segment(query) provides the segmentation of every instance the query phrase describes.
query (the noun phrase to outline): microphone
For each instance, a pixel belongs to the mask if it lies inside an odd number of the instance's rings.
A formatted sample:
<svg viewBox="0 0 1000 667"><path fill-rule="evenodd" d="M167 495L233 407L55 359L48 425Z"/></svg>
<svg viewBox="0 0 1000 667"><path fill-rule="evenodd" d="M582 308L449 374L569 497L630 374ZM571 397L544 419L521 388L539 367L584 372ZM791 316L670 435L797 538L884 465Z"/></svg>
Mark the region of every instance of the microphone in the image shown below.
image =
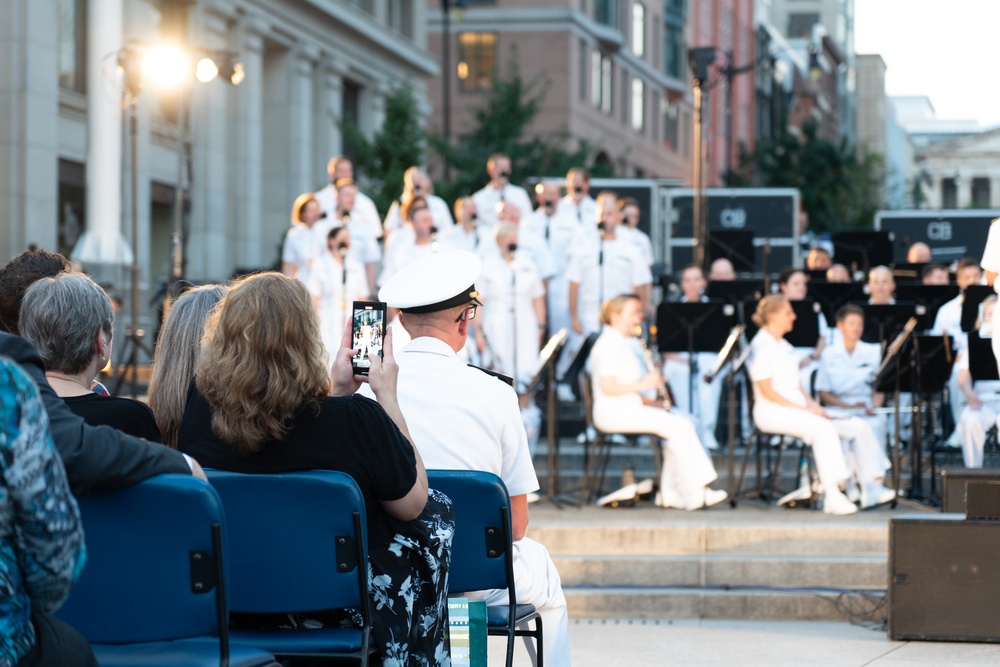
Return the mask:
<svg viewBox="0 0 1000 667"><path fill-rule="evenodd" d="M351 216L349 211L346 211L342 213L341 217L342 223L346 224L351 221Z"/></svg>
<svg viewBox="0 0 1000 667"><path fill-rule="evenodd" d="M430 234L432 241L436 241L438 232L439 231L437 227L433 225L430 229Z"/></svg>
<svg viewBox="0 0 1000 667"><path fill-rule="evenodd" d="M414 185L413 190L414 195L420 196L421 192L421 187L418 185Z"/></svg>
<svg viewBox="0 0 1000 667"><path fill-rule="evenodd" d="M544 204L544 208L547 215L551 217L554 212L554 204L550 201L545 201Z"/></svg>
<svg viewBox="0 0 1000 667"><path fill-rule="evenodd" d="M329 216L328 215L326 211L322 211L319 217L320 220L325 219Z"/></svg>
<svg viewBox="0 0 1000 667"><path fill-rule="evenodd" d="M341 242L338 246L338 250L342 259L348 254L349 246L346 242Z"/></svg>
<svg viewBox="0 0 1000 667"><path fill-rule="evenodd" d="M599 233L602 240L604 239L606 232L606 225L604 221L598 221L597 228Z"/></svg>
<svg viewBox="0 0 1000 667"><path fill-rule="evenodd" d="M575 194L582 194L583 192L583 188L579 186L575 186L574 189Z"/></svg>
<svg viewBox="0 0 1000 667"><path fill-rule="evenodd" d="M470 219L473 221L477 221L478 219L478 214L477 212L473 212L470 216Z"/></svg>
<svg viewBox="0 0 1000 667"><path fill-rule="evenodd" d="M516 243L510 243L507 247L508 252L512 255L513 255L517 252L518 247Z"/></svg>

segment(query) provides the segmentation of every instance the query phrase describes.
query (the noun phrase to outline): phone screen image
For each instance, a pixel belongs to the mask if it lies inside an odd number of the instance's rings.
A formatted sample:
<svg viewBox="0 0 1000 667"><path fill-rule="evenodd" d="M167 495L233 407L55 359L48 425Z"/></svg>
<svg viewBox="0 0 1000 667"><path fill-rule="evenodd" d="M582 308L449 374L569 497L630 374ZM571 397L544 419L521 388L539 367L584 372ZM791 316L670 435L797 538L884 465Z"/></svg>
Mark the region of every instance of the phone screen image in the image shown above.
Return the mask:
<svg viewBox="0 0 1000 667"><path fill-rule="evenodd" d="M371 356L377 354L381 359L382 355L382 346L385 332L386 306L383 302L356 302L353 305L352 334L352 345L357 352L352 359L352 366L359 373L366 374L371 365Z"/></svg>

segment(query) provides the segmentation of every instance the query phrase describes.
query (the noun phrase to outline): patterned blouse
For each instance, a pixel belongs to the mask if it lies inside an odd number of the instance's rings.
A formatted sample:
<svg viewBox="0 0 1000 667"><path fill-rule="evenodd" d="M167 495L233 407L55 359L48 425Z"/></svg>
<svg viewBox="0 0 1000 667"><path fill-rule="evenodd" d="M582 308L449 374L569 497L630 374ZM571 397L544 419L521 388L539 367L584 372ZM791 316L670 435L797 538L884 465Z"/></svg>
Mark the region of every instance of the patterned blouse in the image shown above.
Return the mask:
<svg viewBox="0 0 1000 667"><path fill-rule="evenodd" d="M0 358L0 667L15 666L35 643L35 633L30 618L31 612L50 612L58 608L68 595L85 562L85 548L78 506L70 492L61 460L55 450L49 431L48 418L36 387L25 373L9 359Z"/></svg>

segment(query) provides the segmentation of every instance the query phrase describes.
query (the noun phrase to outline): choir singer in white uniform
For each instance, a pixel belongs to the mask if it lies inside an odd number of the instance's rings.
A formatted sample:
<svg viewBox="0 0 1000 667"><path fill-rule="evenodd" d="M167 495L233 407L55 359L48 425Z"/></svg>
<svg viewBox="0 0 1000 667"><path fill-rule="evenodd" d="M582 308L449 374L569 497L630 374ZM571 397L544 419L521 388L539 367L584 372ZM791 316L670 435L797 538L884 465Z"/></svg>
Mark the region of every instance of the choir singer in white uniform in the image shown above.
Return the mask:
<svg viewBox="0 0 1000 667"><path fill-rule="evenodd" d="M728 496L725 491L709 489L708 485L717 479L717 474L699 439L693 422L690 418L667 411L661 402L643 395L664 387L663 378L657 370L643 367L640 357L642 353L635 335L643 317L642 302L638 295L624 294L612 298L604 304L601 317L604 326L587 359L593 388L593 416L595 427L607 433L652 433L665 441L657 505L692 510L724 502Z"/></svg>
<svg viewBox="0 0 1000 667"><path fill-rule="evenodd" d="M866 507L891 501L895 493L881 485L886 470L867 463L880 460L876 454L882 447L871 428L865 421L855 417L832 419L825 411L803 388L800 381L799 362L794 348L782 337L792 330L795 315L787 298L781 294L771 294L760 300L753 318L760 329L752 341L748 371L753 384L754 402L753 418L762 433L797 437L812 447L824 496L823 511L829 514L853 514L858 508L844 494L842 488L850 478L850 467L846 461L845 449L853 453L858 469L858 478L862 488L862 505Z"/></svg>
<svg viewBox="0 0 1000 667"><path fill-rule="evenodd" d="M1000 223L1000 218L996 218L991 223L981 265L984 271L986 284L992 286L997 294L1000 294L1000 282L997 281L997 277L1000 272ZM992 339L992 346L995 358L1000 362L1000 336L994 335ZM1000 308L995 308L992 319L993 331L1000 331Z"/></svg>
<svg viewBox="0 0 1000 667"><path fill-rule="evenodd" d="M352 314L352 303L356 300L365 300L370 296L364 266L350 256L351 237L347 227L335 227L328 232L327 249L314 263L308 279L307 286L315 301L319 317L321 338L331 361L335 358L344 331Z"/></svg>
<svg viewBox="0 0 1000 667"><path fill-rule="evenodd" d="M513 541L513 573L518 604L533 604L543 618L543 662L548 667L569 667L570 661L567 606L558 573L545 547L525 535L529 517L527 494L539 488L520 418L516 394L510 386L466 364L455 355L466 343L470 324L480 305L474 283L480 279L482 262L474 253L444 248L433 256L421 258L402 268L380 290L379 299L401 311L400 320L413 340L394 355L398 364L397 398L414 443L428 469L479 470L498 474L510 494ZM469 597L486 600L490 604L507 603L507 590L477 592Z"/></svg>

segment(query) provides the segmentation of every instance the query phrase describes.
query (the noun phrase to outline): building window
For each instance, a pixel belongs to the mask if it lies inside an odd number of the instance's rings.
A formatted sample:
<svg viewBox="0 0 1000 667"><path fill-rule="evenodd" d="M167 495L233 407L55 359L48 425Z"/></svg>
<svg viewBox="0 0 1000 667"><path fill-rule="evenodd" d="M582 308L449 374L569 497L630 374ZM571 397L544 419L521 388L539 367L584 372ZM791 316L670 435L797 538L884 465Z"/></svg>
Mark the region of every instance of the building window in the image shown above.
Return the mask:
<svg viewBox="0 0 1000 667"><path fill-rule="evenodd" d="M408 0L389 0L388 5L388 23L390 27L406 37L412 38L413 34L413 23L412 19L413 13L412 3Z"/></svg>
<svg viewBox="0 0 1000 667"><path fill-rule="evenodd" d="M990 183L988 178L973 178L971 188L972 208L990 208Z"/></svg>
<svg viewBox="0 0 1000 667"><path fill-rule="evenodd" d="M677 152L679 148L679 133L678 110L676 105L668 103L664 115L664 142L671 151Z"/></svg>
<svg viewBox="0 0 1000 667"><path fill-rule="evenodd" d="M58 51L59 85L63 88L80 92L86 92L86 26L85 22L86 10L84 0L58 0Z"/></svg>
<svg viewBox="0 0 1000 667"><path fill-rule="evenodd" d="M619 0L594 0L594 20L598 23L617 29L620 27L619 19L620 15L620 5Z"/></svg>
<svg viewBox="0 0 1000 667"><path fill-rule="evenodd" d="M642 3L636 2L632 7L632 50L635 55L641 58L645 56L645 8Z"/></svg>
<svg viewBox="0 0 1000 667"><path fill-rule="evenodd" d="M820 15L817 13L793 13L788 15L788 30L787 34L789 38L806 38L811 37L813 26L820 21Z"/></svg>
<svg viewBox="0 0 1000 667"><path fill-rule="evenodd" d="M947 209L953 209L957 208L957 188L956 179L952 178L944 178L941 182L941 188L942 208Z"/></svg>
<svg viewBox="0 0 1000 667"><path fill-rule="evenodd" d="M579 97L581 101L586 101L587 97L588 63L588 47L586 41L580 40L578 47L579 49L578 68L579 70L578 75Z"/></svg>
<svg viewBox="0 0 1000 667"><path fill-rule="evenodd" d="M633 78L631 82L631 126L636 132L643 133L645 122L645 109L644 84L642 80L638 78Z"/></svg>
<svg viewBox="0 0 1000 667"><path fill-rule="evenodd" d="M342 93L341 121L346 125L350 125L360 130L361 108L362 86L355 81L344 79ZM342 152L354 161L357 157L357 148L345 135Z"/></svg>
<svg viewBox="0 0 1000 667"><path fill-rule="evenodd" d="M497 33L487 32L464 32L459 34L457 75L459 80L459 89L463 91L481 91L493 89L497 63Z"/></svg>
<svg viewBox="0 0 1000 667"><path fill-rule="evenodd" d="M612 65L610 57L595 49L591 56L591 80L592 93L591 97L593 105L605 113L610 114L612 110Z"/></svg>
<svg viewBox="0 0 1000 667"><path fill-rule="evenodd" d="M84 218L86 207L86 170L84 164L67 160L59 159L58 164L58 171L59 183L58 187L59 211L57 251L68 258L75 247L80 236L85 231Z"/></svg>
<svg viewBox="0 0 1000 667"><path fill-rule="evenodd" d="M664 13L664 72L669 76L680 79L684 79L685 53L684 32L686 16L686 9L685 0L667 0Z"/></svg>

